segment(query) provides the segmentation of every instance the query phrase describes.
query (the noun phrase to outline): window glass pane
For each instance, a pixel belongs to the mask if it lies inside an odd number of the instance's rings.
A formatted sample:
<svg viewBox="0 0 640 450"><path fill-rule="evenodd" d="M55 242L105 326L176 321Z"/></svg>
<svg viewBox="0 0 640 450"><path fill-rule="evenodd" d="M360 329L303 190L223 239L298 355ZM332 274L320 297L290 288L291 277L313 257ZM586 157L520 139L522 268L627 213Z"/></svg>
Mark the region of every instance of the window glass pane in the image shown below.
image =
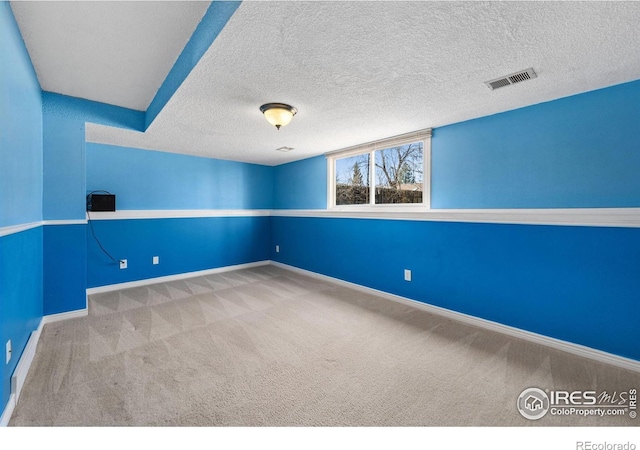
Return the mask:
<svg viewBox="0 0 640 450"><path fill-rule="evenodd" d="M401 204L418 203L423 203L423 161L424 157L423 142L418 142L396 147L375 151L375 204L392 204L397 203Z"/></svg>
<svg viewBox="0 0 640 450"><path fill-rule="evenodd" d="M370 155L367 153L344 158L336 159L335 164L335 188L335 205L343 205L368 204L370 200L369 177L369 165Z"/></svg>

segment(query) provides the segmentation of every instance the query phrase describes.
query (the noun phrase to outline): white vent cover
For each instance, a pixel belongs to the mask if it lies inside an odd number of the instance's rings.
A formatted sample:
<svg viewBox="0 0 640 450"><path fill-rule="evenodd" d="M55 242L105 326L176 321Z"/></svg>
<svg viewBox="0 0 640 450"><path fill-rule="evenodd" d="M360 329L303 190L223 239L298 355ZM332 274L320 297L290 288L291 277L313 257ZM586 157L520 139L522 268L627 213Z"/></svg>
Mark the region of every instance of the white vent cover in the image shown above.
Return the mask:
<svg viewBox="0 0 640 450"><path fill-rule="evenodd" d="M531 68L521 71L489 81L486 81L485 84L492 90L518 83L531 79L536 78L537 76L532 67Z"/></svg>
<svg viewBox="0 0 640 450"><path fill-rule="evenodd" d="M277 148L276 150L282 152L288 152L294 150L294 148L284 146L284 147Z"/></svg>

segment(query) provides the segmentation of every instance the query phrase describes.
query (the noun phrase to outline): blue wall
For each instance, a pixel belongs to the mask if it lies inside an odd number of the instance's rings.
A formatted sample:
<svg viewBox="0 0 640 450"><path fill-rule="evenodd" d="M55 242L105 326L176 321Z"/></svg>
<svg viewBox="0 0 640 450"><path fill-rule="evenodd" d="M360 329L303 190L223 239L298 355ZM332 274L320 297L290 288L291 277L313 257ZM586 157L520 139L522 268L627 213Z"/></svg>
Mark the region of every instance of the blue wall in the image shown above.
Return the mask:
<svg viewBox="0 0 640 450"><path fill-rule="evenodd" d="M76 221L85 219L85 125L80 112L76 114L60 114L66 109L54 108L49 100L44 101L50 105L43 109L43 138L44 172L43 212L45 220ZM86 254L85 225L61 225L45 226L44 234L44 257L43 272L44 288L43 309L45 314L59 313L86 308L86 275L84 259L78 265L78 258ZM50 99L51 95L43 94L44 99ZM63 95L54 98L66 99Z"/></svg>
<svg viewBox="0 0 640 450"><path fill-rule="evenodd" d="M196 209L271 209L273 202L273 168L266 166L169 153L98 144L87 143L87 160L86 164L87 182L86 191L106 190L116 195L117 209L129 210Z"/></svg>
<svg viewBox="0 0 640 450"><path fill-rule="evenodd" d="M87 233L88 253L87 257L88 287L94 287L234 265L267 260L269 255L270 217L215 217L213 218L191 218L110 220L92 221L93 228L101 243L115 259L127 259L128 268L123 270L100 250L89 229ZM159 256L160 264L152 265L152 256Z"/></svg>
<svg viewBox="0 0 640 450"><path fill-rule="evenodd" d="M43 278L44 288L43 309L44 315L54 314L87 308L86 301L86 224L60 225L45 226L43 233L45 246L44 251L44 274Z"/></svg>
<svg viewBox="0 0 640 450"><path fill-rule="evenodd" d="M42 92L43 108L44 197L43 211L45 220L84 220L86 200L85 122L89 122L128 129L140 130L144 123L144 113L128 109L105 104L47 92Z"/></svg>
<svg viewBox="0 0 640 450"><path fill-rule="evenodd" d="M432 138L432 193L431 204L433 209L556 208L640 207L640 148L636 131L640 118L640 80L435 129ZM314 209L326 207L326 163L323 156L319 156L275 167L274 182L274 204L276 209Z"/></svg>
<svg viewBox="0 0 640 450"><path fill-rule="evenodd" d="M142 112L91 101L47 92L43 92L42 96L44 173L43 178L43 214L45 220L57 220L63 223L45 226L43 237L44 262L43 269L44 288L43 309L46 315L86 308L86 225L72 222L84 221L86 217L86 160L85 121L127 129L140 130L144 127L144 113Z"/></svg>
<svg viewBox="0 0 640 450"><path fill-rule="evenodd" d="M507 225L352 219L272 217L271 259L287 264L486 319L640 360L640 329L636 323L640 313L640 228L623 228ZM436 129L432 139L432 208L523 208L640 207L640 154L636 129L640 119L640 81L634 82ZM314 209L326 203L326 168L315 157L276 168L275 183L275 203L279 209ZM322 187L310 189L310 196L287 193L287 179L296 180L296 171L302 175L296 182L304 193L306 179ZM413 282L403 281L403 269L413 270ZM277 243L281 253L272 252Z"/></svg>
<svg viewBox="0 0 640 450"><path fill-rule="evenodd" d="M274 167L274 180L273 184L274 200L274 209L325 209L327 205L327 161L324 155L319 156Z"/></svg>
<svg viewBox="0 0 640 450"><path fill-rule="evenodd" d="M0 227L38 221L42 220L42 121L40 87L30 60L8 2L0 2L0 172Z"/></svg>
<svg viewBox="0 0 640 450"><path fill-rule="evenodd" d="M128 268L123 270L99 249L90 227L87 231L87 272L88 288L264 260L268 259L269 237L269 217L246 217L165 218L92 221L95 234L107 251L116 259L127 259ZM273 202L273 168L264 166L152 151L87 143L87 191L106 190L116 195L117 210L255 209L271 209ZM152 265L152 256L160 256L160 265Z"/></svg>
<svg viewBox="0 0 640 450"><path fill-rule="evenodd" d="M43 272L42 259L43 248L42 226L0 238L0 340L3 349L1 362L0 395L0 415L10 396L10 379L30 335L38 326L43 314L42 302L43 290L42 276ZM5 365L4 352L4 345L10 338L12 341L13 353L10 363Z"/></svg>
<svg viewBox="0 0 640 450"><path fill-rule="evenodd" d="M612 87L436 129L432 139L432 208L529 208L640 207L640 151L637 134L640 117L640 80Z"/></svg>
<svg viewBox="0 0 640 450"><path fill-rule="evenodd" d="M85 216L85 122L60 117L56 115L45 112L43 120L44 168L43 214L45 220L83 220Z"/></svg>
<svg viewBox="0 0 640 450"><path fill-rule="evenodd" d="M8 2L0 2L0 228L9 226L42 221L42 108L39 84ZM12 339L13 355L9 364L1 363L0 378L0 413L4 408L10 397L10 379L31 332L37 328L42 312L43 271L42 266L42 227L32 229L0 237L0 344L4 350L5 342Z"/></svg>
<svg viewBox="0 0 640 450"><path fill-rule="evenodd" d="M144 127L145 113L144 112L84 99L44 91L42 92L43 112L44 114L82 123L89 122L114 127L138 131L144 131Z"/></svg>
<svg viewBox="0 0 640 450"><path fill-rule="evenodd" d="M638 322L640 309L640 229L455 223L394 220L272 217L272 243L280 245L280 253L272 252L271 259L297 267L526 330L640 360L640 328ZM412 269L413 282L403 281L403 269Z"/></svg>

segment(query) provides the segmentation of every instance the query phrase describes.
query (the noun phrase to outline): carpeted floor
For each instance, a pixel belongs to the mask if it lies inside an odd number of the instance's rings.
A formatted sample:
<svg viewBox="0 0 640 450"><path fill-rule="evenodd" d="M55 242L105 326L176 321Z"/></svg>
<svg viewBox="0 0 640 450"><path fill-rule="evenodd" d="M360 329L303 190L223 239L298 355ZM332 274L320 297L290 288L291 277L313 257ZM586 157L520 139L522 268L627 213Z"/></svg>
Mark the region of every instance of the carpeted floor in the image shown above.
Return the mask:
<svg viewBox="0 0 640 450"><path fill-rule="evenodd" d="M404 305L271 266L267 266L89 296L89 316L45 325L36 355L10 425L15 426L368 426L612 426L639 425L640 418L614 417L546 416L534 422L523 418L516 409L517 396L526 388L619 392L640 387L640 374L628 371L445 319Z"/></svg>

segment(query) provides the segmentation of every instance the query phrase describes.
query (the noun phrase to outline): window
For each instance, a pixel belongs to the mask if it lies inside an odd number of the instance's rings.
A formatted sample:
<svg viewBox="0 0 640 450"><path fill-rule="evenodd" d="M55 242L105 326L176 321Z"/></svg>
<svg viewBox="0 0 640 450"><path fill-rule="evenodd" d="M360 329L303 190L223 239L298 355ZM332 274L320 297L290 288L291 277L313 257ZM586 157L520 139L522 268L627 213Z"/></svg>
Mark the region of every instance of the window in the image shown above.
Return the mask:
<svg viewBox="0 0 640 450"><path fill-rule="evenodd" d="M335 160L335 205L345 205L370 204L370 185L369 181L370 163L370 154L367 153L338 159Z"/></svg>
<svg viewBox="0 0 640 450"><path fill-rule="evenodd" d="M430 142L431 130L422 131L374 142L327 154L329 180L329 207L355 207L385 205L389 206L406 205L429 207L430 193Z"/></svg>

